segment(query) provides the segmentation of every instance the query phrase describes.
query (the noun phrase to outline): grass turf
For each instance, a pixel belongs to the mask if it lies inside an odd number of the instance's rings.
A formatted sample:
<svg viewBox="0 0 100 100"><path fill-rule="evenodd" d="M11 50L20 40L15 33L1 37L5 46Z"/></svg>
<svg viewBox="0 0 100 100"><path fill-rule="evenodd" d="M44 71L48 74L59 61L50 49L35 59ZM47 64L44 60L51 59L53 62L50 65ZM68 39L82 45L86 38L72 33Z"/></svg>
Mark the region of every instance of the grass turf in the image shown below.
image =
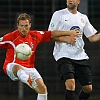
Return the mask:
<svg viewBox="0 0 100 100"><path fill-rule="evenodd" d="M28 96L30 97L25 97L22 99L18 99L18 97L13 96L15 97L4 96L0 96L0 100L35 100L37 99L32 97ZM48 100L64 100L64 97L60 96L51 96L53 97L49 97ZM87 100L100 100L100 97L91 97ZM76 100L78 100L77 97Z"/></svg>

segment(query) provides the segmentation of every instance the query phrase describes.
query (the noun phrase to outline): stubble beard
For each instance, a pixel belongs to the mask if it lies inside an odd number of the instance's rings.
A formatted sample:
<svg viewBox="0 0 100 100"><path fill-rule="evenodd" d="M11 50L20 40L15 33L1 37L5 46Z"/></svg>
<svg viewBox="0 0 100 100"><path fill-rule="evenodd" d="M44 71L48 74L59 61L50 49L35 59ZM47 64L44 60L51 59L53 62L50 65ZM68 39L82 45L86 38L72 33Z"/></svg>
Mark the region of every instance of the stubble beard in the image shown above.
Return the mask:
<svg viewBox="0 0 100 100"><path fill-rule="evenodd" d="M75 5L71 6L66 5L68 6L66 7L70 10L73 10L77 7Z"/></svg>

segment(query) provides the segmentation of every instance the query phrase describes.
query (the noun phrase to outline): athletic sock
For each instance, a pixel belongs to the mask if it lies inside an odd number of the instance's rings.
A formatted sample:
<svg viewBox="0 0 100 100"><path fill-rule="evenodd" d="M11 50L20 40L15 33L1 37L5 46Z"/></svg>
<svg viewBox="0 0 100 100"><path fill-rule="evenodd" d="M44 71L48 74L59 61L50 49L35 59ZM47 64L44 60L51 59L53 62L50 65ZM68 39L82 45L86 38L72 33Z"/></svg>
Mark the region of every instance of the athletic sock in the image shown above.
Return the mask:
<svg viewBox="0 0 100 100"><path fill-rule="evenodd" d="M47 94L39 94L38 92L37 100L47 100Z"/></svg>
<svg viewBox="0 0 100 100"><path fill-rule="evenodd" d="M75 96L74 92L75 91L67 90L65 92L65 100L75 100Z"/></svg>
<svg viewBox="0 0 100 100"><path fill-rule="evenodd" d="M85 93L82 89L79 94L79 100L88 100L88 99L90 95L90 93Z"/></svg>
<svg viewBox="0 0 100 100"><path fill-rule="evenodd" d="M29 84L27 82L29 75L26 74L24 70L20 69L22 70L18 70L17 75L20 80L24 83Z"/></svg>

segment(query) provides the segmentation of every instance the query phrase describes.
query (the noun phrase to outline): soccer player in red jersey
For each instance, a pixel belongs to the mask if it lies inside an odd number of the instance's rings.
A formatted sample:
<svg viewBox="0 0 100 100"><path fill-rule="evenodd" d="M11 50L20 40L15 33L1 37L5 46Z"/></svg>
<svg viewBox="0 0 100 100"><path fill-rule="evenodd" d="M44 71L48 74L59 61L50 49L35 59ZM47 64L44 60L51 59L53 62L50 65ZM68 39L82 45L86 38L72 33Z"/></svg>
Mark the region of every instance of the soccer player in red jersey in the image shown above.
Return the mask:
<svg viewBox="0 0 100 100"><path fill-rule="evenodd" d="M36 70L34 65L35 59L35 55L36 49L38 45L39 44L45 42L49 42L51 38L53 38L61 36L72 36L74 41L75 39L76 41L76 37L81 35L77 32L77 29L68 31L36 31L32 31L30 30L31 24L31 19L29 15L25 13L22 13L17 19L17 25L18 29L14 31L4 35L4 36L0 38L0 48L5 48L7 49L5 61L3 67L4 72L9 76L11 80L15 81L20 80L24 83L25 83L30 87L36 91L38 93L37 100L47 100L47 88L43 81L42 77L41 76L37 70ZM18 44L22 44L20 43L25 43L29 45L31 48L33 53L32 53L31 57L30 57L26 60L21 60L17 58L16 58L14 49Z"/></svg>

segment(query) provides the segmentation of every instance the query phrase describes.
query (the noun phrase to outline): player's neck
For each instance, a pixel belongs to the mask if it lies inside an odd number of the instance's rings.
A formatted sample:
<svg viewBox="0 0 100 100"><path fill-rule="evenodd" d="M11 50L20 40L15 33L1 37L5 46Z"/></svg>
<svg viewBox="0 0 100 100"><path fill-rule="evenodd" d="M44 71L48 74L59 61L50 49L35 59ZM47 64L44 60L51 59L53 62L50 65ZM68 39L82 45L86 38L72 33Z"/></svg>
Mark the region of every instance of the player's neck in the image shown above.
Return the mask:
<svg viewBox="0 0 100 100"><path fill-rule="evenodd" d="M20 33L23 38L26 38L27 36L28 35L24 35Z"/></svg>
<svg viewBox="0 0 100 100"><path fill-rule="evenodd" d="M77 9L73 9L72 11L72 9L68 9L70 13L71 11L72 14L76 14L77 13Z"/></svg>

